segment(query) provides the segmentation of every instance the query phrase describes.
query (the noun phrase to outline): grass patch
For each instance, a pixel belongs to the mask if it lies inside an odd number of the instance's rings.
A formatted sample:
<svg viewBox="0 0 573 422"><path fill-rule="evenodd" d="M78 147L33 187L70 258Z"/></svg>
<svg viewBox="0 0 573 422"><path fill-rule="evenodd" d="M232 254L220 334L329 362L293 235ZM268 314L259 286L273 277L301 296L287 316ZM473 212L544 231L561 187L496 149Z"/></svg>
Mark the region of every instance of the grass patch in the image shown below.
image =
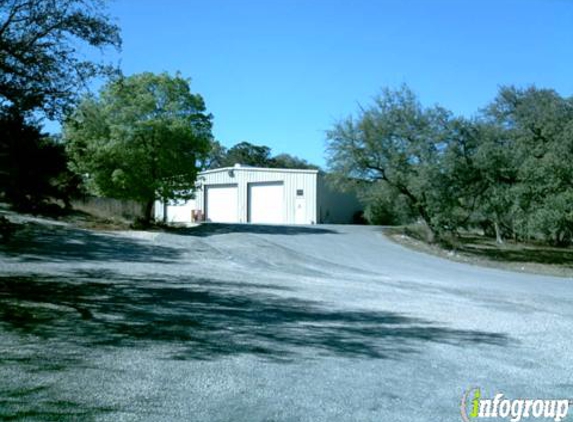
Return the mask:
<svg viewBox="0 0 573 422"><path fill-rule="evenodd" d="M11 224L16 232L23 229L25 225L17 220L25 220L44 219L63 223L67 223L79 228L98 230L130 230L132 221L123 217L108 217L90 213L91 212L74 209L65 209L55 204L51 204L47 207L40 207L33 212L25 212L14 210L6 203L0 203L0 232L2 228L2 219Z"/></svg>
<svg viewBox="0 0 573 422"><path fill-rule="evenodd" d="M110 231L119 230L129 230L131 227L131 222L122 218L104 218L80 211L74 211L74 213L61 220L72 224L77 227L86 229Z"/></svg>
<svg viewBox="0 0 573 422"><path fill-rule="evenodd" d="M394 241L409 248L456 261L514 271L565 277L573 277L573 248L562 248L533 243L524 243L508 241L501 245L497 244L495 240L475 233L463 233L459 236L449 238L439 244L431 244L427 242L423 227L416 225L389 227L384 229L385 234Z"/></svg>

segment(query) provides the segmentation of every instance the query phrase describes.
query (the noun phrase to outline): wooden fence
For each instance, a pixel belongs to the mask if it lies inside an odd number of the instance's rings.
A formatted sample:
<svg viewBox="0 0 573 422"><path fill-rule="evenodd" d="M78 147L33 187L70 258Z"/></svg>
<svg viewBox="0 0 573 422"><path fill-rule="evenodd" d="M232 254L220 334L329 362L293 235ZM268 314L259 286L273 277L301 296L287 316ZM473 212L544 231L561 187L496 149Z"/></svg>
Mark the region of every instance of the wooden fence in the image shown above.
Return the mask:
<svg viewBox="0 0 573 422"><path fill-rule="evenodd" d="M144 216L143 208L143 204L139 202L130 200L121 200L109 198L90 197L83 200L72 201L72 205L74 209L88 213L101 218L107 218L133 220Z"/></svg>

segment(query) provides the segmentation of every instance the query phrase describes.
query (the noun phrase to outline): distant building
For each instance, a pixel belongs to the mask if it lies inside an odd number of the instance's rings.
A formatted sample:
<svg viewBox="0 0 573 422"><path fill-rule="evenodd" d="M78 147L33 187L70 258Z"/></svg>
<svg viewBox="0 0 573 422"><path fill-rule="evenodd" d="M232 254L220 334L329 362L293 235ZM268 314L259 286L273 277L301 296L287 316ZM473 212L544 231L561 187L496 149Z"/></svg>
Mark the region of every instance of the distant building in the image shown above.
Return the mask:
<svg viewBox="0 0 573 422"><path fill-rule="evenodd" d="M195 194L195 199L184 202L165 204L157 201L155 208L155 216L157 220L173 223L189 223L197 220L201 221L225 223L293 224L306 224L329 223L341 224L353 222L356 214L363 210L355 195L337 190L329 186L324 179L324 174L317 170L260 168L235 165L235 166L205 171L199 174Z"/></svg>

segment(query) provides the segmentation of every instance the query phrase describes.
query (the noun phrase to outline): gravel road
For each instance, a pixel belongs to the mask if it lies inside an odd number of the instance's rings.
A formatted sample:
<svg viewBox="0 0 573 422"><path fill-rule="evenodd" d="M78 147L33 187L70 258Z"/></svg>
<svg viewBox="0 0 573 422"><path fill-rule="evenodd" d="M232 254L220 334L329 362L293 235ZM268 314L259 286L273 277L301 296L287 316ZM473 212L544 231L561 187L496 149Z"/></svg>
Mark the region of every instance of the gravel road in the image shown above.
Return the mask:
<svg viewBox="0 0 573 422"><path fill-rule="evenodd" d="M99 233L39 220L31 222L6 246L0 247L0 420L173 421L284 422L460 421L460 401L465 389L478 386L485 397L500 392L511 398L573 398L573 343L573 281L470 266L407 250L385 238L380 228L364 226L296 226L204 225L171 233L149 232Z"/></svg>

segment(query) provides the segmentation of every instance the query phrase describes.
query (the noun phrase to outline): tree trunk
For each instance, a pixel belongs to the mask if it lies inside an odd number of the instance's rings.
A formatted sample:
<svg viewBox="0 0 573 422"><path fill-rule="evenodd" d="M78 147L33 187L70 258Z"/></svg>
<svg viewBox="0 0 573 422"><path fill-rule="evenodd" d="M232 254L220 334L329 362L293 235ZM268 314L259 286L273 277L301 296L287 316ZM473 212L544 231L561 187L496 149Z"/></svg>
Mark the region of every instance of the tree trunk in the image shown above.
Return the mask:
<svg viewBox="0 0 573 422"><path fill-rule="evenodd" d="M499 224L497 220L495 220L494 223L494 227L496 239L496 243L501 244L503 244L504 243Z"/></svg>
<svg viewBox="0 0 573 422"><path fill-rule="evenodd" d="M67 196L66 195L63 199L64 204L64 208L66 211L70 211L73 209L70 198Z"/></svg>
<svg viewBox="0 0 573 422"><path fill-rule="evenodd" d="M433 244L436 242L436 235L433 229L426 223L427 231L426 238L428 243Z"/></svg>
<svg viewBox="0 0 573 422"><path fill-rule="evenodd" d="M420 202L416 196L411 193L408 188L403 185L391 183L386 176L383 176L383 180L396 188L411 201L412 204L418 212L419 215L424 222L427 228L427 233L426 237L428 243L434 243L439 234L432 225L430 216L427 212L425 207Z"/></svg>
<svg viewBox="0 0 573 422"><path fill-rule="evenodd" d="M431 224L431 220L425 209L421 205L417 205L418 212L427 229L426 236L426 241L431 244L435 243L436 241L437 236L436 232L432 226Z"/></svg>
<svg viewBox="0 0 573 422"><path fill-rule="evenodd" d="M155 200L154 199L150 199L145 203L144 210L144 222L146 225L150 225L153 218L153 208Z"/></svg>

